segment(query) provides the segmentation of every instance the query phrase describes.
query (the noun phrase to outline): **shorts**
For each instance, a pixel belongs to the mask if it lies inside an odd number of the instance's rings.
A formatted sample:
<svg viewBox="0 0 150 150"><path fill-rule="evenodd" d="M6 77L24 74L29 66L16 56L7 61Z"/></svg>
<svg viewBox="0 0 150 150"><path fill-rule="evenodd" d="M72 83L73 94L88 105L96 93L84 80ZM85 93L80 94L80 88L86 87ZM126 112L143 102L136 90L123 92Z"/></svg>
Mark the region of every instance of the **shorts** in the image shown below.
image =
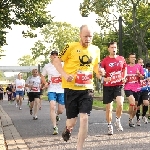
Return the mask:
<svg viewBox="0 0 150 150"><path fill-rule="evenodd" d="M124 97L124 91L123 86L119 86L121 85L117 86L103 86L103 104L107 104L111 103L114 99L116 99L117 96L121 96Z"/></svg>
<svg viewBox="0 0 150 150"><path fill-rule="evenodd" d="M52 101L52 100L57 102L58 103L62 105L64 105L64 93L48 92L48 100L51 101Z"/></svg>
<svg viewBox="0 0 150 150"><path fill-rule="evenodd" d="M90 115L90 113L92 109L93 99L93 95L94 91L89 89L85 90L76 90L68 89L64 89L65 100L65 104L66 112L67 119L69 119L73 118L78 117L78 114L81 113L86 113L86 114Z"/></svg>
<svg viewBox="0 0 150 150"><path fill-rule="evenodd" d="M13 97L16 98L16 92L13 92Z"/></svg>
<svg viewBox="0 0 150 150"><path fill-rule="evenodd" d="M40 92L29 92L29 101L31 102L35 100L35 98L39 98L40 100Z"/></svg>
<svg viewBox="0 0 150 150"><path fill-rule="evenodd" d="M133 96L135 99L135 101L139 101L140 95L140 91L134 92L136 91L129 90L125 90L125 94L127 98L128 97L131 95L133 95Z"/></svg>
<svg viewBox="0 0 150 150"><path fill-rule="evenodd" d="M16 91L16 97L18 95L22 97L24 96L24 91Z"/></svg>
<svg viewBox="0 0 150 150"><path fill-rule="evenodd" d="M138 105L139 107L142 103L143 105L143 100L149 100L149 92L147 91L142 91L141 90L140 95L138 103Z"/></svg>

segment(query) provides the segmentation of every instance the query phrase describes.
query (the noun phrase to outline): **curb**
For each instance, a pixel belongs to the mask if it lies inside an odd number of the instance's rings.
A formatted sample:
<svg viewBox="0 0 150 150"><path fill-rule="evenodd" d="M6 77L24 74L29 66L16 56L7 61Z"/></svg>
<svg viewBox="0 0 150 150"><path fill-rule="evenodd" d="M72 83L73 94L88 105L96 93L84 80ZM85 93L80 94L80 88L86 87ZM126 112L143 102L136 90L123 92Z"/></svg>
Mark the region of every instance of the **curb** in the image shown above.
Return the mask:
<svg viewBox="0 0 150 150"><path fill-rule="evenodd" d="M25 142L22 138L12 122L11 118L8 115L3 109L1 105L0 107L1 121L0 132L1 130L0 134L1 136L1 132L3 133L2 138L2 142L0 143L3 143L3 147L6 149L1 149L1 148L0 146L0 150L29 150L29 149L25 143ZM0 140L1 142L1 138L0 136Z"/></svg>

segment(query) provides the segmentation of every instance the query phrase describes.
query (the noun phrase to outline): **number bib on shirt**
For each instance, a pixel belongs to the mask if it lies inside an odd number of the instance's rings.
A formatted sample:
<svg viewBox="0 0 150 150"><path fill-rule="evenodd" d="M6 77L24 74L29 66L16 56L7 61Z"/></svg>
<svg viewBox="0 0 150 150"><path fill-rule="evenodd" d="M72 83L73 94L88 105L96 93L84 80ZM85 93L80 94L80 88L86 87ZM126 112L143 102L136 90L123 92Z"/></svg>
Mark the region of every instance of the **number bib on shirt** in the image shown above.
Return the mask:
<svg viewBox="0 0 150 150"><path fill-rule="evenodd" d="M111 84L114 83L120 82L122 80L122 76L120 71L116 72L113 72L111 75L111 82L110 80Z"/></svg>
<svg viewBox="0 0 150 150"><path fill-rule="evenodd" d="M52 84L57 84L62 82L62 81L61 77L53 77L55 76L51 77L51 80Z"/></svg>
<svg viewBox="0 0 150 150"><path fill-rule="evenodd" d="M136 75L128 75L127 78L127 82L130 83L138 83L139 79L140 78Z"/></svg>
<svg viewBox="0 0 150 150"><path fill-rule="evenodd" d="M142 87L146 87L147 85L147 81L145 80L140 80L140 86Z"/></svg>
<svg viewBox="0 0 150 150"><path fill-rule="evenodd" d="M17 86L17 88L22 88L22 86Z"/></svg>
<svg viewBox="0 0 150 150"><path fill-rule="evenodd" d="M32 87L32 89L30 90L34 91L38 91L38 87Z"/></svg>
<svg viewBox="0 0 150 150"><path fill-rule="evenodd" d="M81 86L86 87L87 85L91 85L92 83L92 72L88 71L78 71L75 79L75 86Z"/></svg>

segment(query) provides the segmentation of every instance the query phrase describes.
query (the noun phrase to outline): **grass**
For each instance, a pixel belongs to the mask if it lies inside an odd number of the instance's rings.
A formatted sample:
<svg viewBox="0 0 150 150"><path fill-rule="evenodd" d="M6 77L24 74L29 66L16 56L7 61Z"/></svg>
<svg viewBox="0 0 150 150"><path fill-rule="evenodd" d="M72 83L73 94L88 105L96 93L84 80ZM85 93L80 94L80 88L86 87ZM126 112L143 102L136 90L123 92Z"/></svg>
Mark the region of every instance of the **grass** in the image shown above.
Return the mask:
<svg viewBox="0 0 150 150"><path fill-rule="evenodd" d="M105 108L105 104L103 104L103 101L98 100L94 100L93 102L93 106L100 107L101 108ZM123 107L123 111L128 111L129 107L129 104L125 102L124 101ZM115 111L116 107L116 102L114 102L113 104L113 108Z"/></svg>

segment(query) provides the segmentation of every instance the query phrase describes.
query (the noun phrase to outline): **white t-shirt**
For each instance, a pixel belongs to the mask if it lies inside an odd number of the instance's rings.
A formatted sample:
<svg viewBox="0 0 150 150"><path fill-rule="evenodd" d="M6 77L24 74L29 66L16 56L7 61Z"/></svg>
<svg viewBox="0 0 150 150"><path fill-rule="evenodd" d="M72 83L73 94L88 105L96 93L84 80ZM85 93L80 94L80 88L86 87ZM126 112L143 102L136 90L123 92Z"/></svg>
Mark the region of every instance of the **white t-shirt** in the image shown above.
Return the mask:
<svg viewBox="0 0 150 150"><path fill-rule="evenodd" d="M60 77L61 75L60 74L56 69L52 63L48 63L47 65L46 63L43 69L42 74L44 76L48 75L48 79L50 83L48 88L48 92L49 92L64 93L64 89L62 87L61 77ZM62 64L63 66L63 63Z"/></svg>
<svg viewBox="0 0 150 150"><path fill-rule="evenodd" d="M28 92L40 92L41 81L41 77L39 76L35 77L31 76L27 78L26 83L27 84L31 85L33 87L29 89L31 90Z"/></svg>
<svg viewBox="0 0 150 150"><path fill-rule="evenodd" d="M16 91L24 91L25 84L25 80L23 79L16 79L15 81ZM22 88L19 87L22 86Z"/></svg>

